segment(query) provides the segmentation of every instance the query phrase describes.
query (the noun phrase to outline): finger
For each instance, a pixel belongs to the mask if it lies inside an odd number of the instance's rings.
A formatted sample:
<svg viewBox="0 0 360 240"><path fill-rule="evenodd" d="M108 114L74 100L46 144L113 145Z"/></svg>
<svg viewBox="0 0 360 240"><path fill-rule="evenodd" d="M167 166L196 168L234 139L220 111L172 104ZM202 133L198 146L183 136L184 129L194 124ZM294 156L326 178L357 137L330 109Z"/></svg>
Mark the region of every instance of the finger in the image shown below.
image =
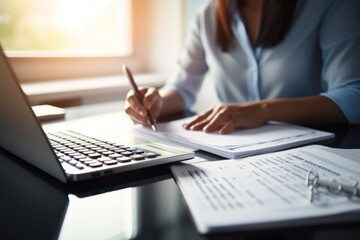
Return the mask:
<svg viewBox="0 0 360 240"><path fill-rule="evenodd" d="M234 126L233 122L229 121L231 122L226 123L219 131L219 134L227 134L234 130L235 126Z"/></svg>
<svg viewBox="0 0 360 240"><path fill-rule="evenodd" d="M130 117L133 122L136 123L143 124L141 125L147 126L149 125L149 121L147 117L144 117L140 115L137 111L134 111L134 109L130 107L126 108L125 107L125 111Z"/></svg>
<svg viewBox="0 0 360 240"><path fill-rule="evenodd" d="M185 123L184 126L185 128L190 130L191 127L205 120L212 114L213 110L214 109L211 109L209 110L204 113L200 114L194 119L190 122L189 123Z"/></svg>
<svg viewBox="0 0 360 240"><path fill-rule="evenodd" d="M143 98L144 96L143 101L144 107L148 109L151 109L152 105L160 98L160 96L157 89L155 88L150 88L148 89L147 90L145 94L144 92Z"/></svg>
<svg viewBox="0 0 360 240"><path fill-rule="evenodd" d="M204 131L208 133L211 132L221 129L226 123L234 120L231 118L231 114L228 109L223 109L221 110L215 114L206 126L204 126Z"/></svg>
<svg viewBox="0 0 360 240"><path fill-rule="evenodd" d="M200 121L192 126L191 129L192 130L202 130L206 132L210 132L214 131L212 129L208 129L208 131L205 131L205 130L210 123L215 120L213 119L220 113L218 112L223 112L222 107L214 107L216 108L212 108L208 113L206 118L201 121Z"/></svg>
<svg viewBox="0 0 360 240"><path fill-rule="evenodd" d="M188 130L200 130L206 125L208 121L207 118L211 115L212 111L212 109L198 116L190 122L183 125L184 128Z"/></svg>
<svg viewBox="0 0 360 240"><path fill-rule="evenodd" d="M146 108L151 112L152 116L156 118L158 116L159 116L161 109L163 105L163 100L160 95L157 89L155 88L149 88L147 92L144 97L144 107Z"/></svg>
<svg viewBox="0 0 360 240"><path fill-rule="evenodd" d="M133 107L135 106L131 104L132 100L131 99L133 98L129 97L129 101L125 102L124 110L125 112L134 122L144 124L146 123L147 115L143 116L145 114L141 114L141 113L142 112L137 109ZM136 101L135 99L134 101Z"/></svg>
<svg viewBox="0 0 360 240"><path fill-rule="evenodd" d="M195 131L202 131L204 127L208 124L208 120L204 120L202 121L197 123L191 126L189 129Z"/></svg>
<svg viewBox="0 0 360 240"><path fill-rule="evenodd" d="M146 116L147 115L146 110L139 98L137 97L136 96L133 91L129 91L129 93L127 95L127 99L126 99L132 109L137 112L142 116ZM143 90L142 90L141 93L145 91Z"/></svg>

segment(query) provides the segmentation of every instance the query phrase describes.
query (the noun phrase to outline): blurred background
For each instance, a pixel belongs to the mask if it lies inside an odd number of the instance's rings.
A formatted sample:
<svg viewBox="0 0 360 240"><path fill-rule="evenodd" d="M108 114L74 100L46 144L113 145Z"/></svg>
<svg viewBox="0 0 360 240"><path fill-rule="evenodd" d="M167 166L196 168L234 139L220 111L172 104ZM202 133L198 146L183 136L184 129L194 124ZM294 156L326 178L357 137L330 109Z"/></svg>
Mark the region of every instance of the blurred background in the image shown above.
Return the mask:
<svg viewBox="0 0 360 240"><path fill-rule="evenodd" d="M52 103L56 105L73 105L104 100L112 98L116 99L123 98L128 89L120 70L121 64L127 64L138 77L140 84L162 85L173 68L186 36L188 27L198 8L209 0L78 0L1 0L0 5L0 42L6 53L24 90L29 97L32 104Z"/></svg>

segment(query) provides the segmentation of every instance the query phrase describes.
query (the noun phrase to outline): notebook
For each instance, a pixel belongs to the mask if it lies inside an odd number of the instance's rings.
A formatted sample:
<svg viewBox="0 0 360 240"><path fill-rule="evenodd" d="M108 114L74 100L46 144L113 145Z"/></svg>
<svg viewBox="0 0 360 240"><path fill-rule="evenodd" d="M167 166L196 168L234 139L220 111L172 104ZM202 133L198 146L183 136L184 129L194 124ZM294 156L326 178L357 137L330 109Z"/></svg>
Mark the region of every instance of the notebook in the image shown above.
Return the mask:
<svg viewBox="0 0 360 240"><path fill-rule="evenodd" d="M102 135L105 139L99 139L98 137L90 136L85 132L79 132L75 129L70 129L66 131L50 133L44 131L30 106L30 105L18 82L14 73L1 47L0 48L0 111L2 115L0 123L0 146L10 152L52 176L63 182L79 181L157 165L164 164L189 159L194 157L194 153L188 150L155 142L136 138L132 139L130 135L119 136L116 141L110 141L106 139L106 132ZM123 143L133 142L135 144L130 146Z"/></svg>

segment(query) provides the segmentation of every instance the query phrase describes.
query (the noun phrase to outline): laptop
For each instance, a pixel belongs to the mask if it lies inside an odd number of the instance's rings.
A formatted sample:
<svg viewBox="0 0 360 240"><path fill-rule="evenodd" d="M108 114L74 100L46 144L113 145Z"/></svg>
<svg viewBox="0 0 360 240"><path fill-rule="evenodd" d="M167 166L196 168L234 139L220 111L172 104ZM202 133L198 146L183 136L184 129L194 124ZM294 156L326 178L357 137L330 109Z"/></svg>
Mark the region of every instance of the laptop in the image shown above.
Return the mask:
<svg viewBox="0 0 360 240"><path fill-rule="evenodd" d="M118 137L116 141L105 139L100 139L96 136L89 135L85 132L79 132L74 129L70 129L66 131L54 132L45 132L35 115L30 105L26 96L22 90L3 50L0 45L0 111L2 115L0 123L0 147L10 152L52 176L63 182L67 182L80 181L129 171L157 165L170 163L193 158L195 154L191 151L157 142L136 138L127 134ZM130 146L123 143L136 143Z"/></svg>

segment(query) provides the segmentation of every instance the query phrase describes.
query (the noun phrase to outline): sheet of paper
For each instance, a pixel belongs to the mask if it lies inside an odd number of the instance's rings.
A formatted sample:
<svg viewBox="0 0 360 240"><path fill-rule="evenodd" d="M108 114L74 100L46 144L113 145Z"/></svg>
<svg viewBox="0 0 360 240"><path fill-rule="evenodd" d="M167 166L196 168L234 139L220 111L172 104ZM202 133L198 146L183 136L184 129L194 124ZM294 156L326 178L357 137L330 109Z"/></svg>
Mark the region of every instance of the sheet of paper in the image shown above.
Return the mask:
<svg viewBox="0 0 360 240"><path fill-rule="evenodd" d="M256 156L238 160L228 160L212 162L201 162L193 164L181 164L172 166L172 170L186 201L201 232L207 232L215 229L238 229L259 225L267 225L278 222L329 215L354 210L360 210L360 201L351 201L345 196L330 193L325 189L320 189L316 192L314 202L310 204L309 197L310 192L305 180L309 170L316 171L323 179L335 179L344 184L353 184L360 179L360 164L351 160L347 159L328 151L322 147L312 146L274 153Z"/></svg>

